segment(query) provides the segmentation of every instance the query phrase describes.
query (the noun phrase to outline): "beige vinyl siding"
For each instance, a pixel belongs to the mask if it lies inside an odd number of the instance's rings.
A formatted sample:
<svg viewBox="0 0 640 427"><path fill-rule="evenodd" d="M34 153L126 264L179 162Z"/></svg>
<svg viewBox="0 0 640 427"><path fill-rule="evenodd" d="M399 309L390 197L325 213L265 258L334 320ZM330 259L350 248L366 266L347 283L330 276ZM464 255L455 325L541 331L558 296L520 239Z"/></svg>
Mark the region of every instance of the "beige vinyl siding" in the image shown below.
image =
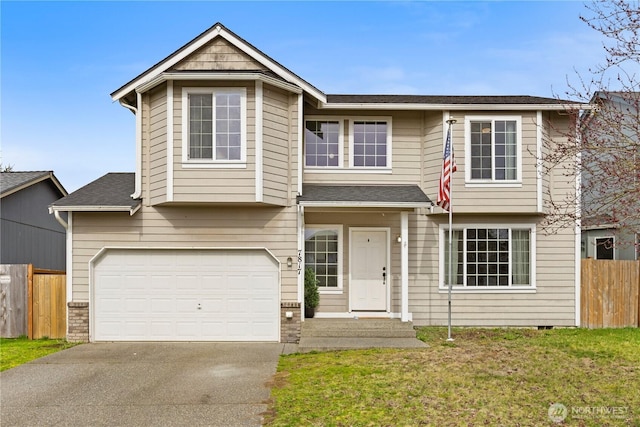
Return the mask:
<svg viewBox="0 0 640 427"><path fill-rule="evenodd" d="M538 224L536 235L536 289L534 293L518 293L512 292L488 293L476 292L472 293L454 292L452 298L452 324L460 326L571 326L575 324L574 234L572 229L564 229L554 235L546 235ZM446 217L437 216L419 217L410 218L409 267L409 310L413 315L415 325L447 325L447 290L439 288L439 256L438 237L440 220L446 223ZM537 216L514 216L498 217L462 215L458 214L453 223L494 223L503 225L540 222Z"/></svg>
<svg viewBox="0 0 640 427"><path fill-rule="evenodd" d="M371 184L392 183L410 183L419 184L421 177L421 162L420 157L422 140L421 135L423 112L400 112L378 111L371 113L365 113L357 111L331 111L329 115L334 119L339 116L343 122L344 142L344 156L342 160L343 170L334 172L324 171L318 172L311 169L305 169L304 174L305 183L338 184ZM377 171L367 172L357 168L349 168L349 120L354 118L359 120L370 116L374 119L382 117L391 117L392 135L392 171ZM322 117L313 110L305 113L307 116Z"/></svg>
<svg viewBox="0 0 640 427"><path fill-rule="evenodd" d="M175 82L174 88L174 201L188 203L255 203L255 88L253 84L242 84L227 82L220 84L204 84L200 82ZM182 127L185 122L182 118L182 87L241 87L247 90L247 122L246 137L247 150L246 152L246 168L227 168L223 166L212 168L193 168L183 167L182 156L183 145L182 136Z"/></svg>
<svg viewBox="0 0 640 427"><path fill-rule="evenodd" d="M280 205L286 205L291 202L288 198L288 190L292 175L291 147L294 142L293 138L297 136L297 131L292 128L291 117L292 113L291 106L291 97L285 92L265 84L263 91L263 198L265 203Z"/></svg>
<svg viewBox="0 0 640 427"><path fill-rule="evenodd" d="M149 93L149 138L148 142L149 148L149 200L152 205L164 202L166 201L167 157L167 96L166 85L162 86Z"/></svg>
<svg viewBox="0 0 640 427"><path fill-rule="evenodd" d="M177 64L173 67L178 70L265 70L265 67L231 44L219 36Z"/></svg>
<svg viewBox="0 0 640 427"><path fill-rule="evenodd" d="M74 301L89 301L89 262L103 247L191 248L268 248L281 262L281 293L283 301L297 301L297 268L287 268L287 256L295 259L297 251L296 227L297 216L295 207L289 208L237 208L216 206L211 208L185 207L144 207L132 217L127 213L74 213L73 222L73 293L72 297Z"/></svg>

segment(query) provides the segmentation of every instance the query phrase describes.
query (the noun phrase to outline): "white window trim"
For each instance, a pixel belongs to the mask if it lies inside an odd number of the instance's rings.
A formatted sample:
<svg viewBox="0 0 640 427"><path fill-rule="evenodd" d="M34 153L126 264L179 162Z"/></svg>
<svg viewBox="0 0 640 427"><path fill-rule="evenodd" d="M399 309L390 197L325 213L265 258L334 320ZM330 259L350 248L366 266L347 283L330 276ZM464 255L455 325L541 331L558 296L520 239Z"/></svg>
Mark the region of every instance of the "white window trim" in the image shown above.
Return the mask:
<svg viewBox="0 0 640 427"><path fill-rule="evenodd" d="M480 223L460 223L452 225L454 230L462 230L468 228L507 228L511 230L516 229L530 229L530 285L488 286L473 286L467 287L466 284L460 285L454 285L451 291L462 293L532 293L536 292L536 272L537 268L536 253L536 225L532 223L498 223L494 224ZM439 291L444 292L448 290L448 286L445 282L445 251L444 245L445 239L445 233L448 233L448 224L440 224L439 229ZM463 260L465 267L467 262ZM511 263L511 253L510 255L510 265ZM464 281L466 282L466 273Z"/></svg>
<svg viewBox="0 0 640 427"><path fill-rule="evenodd" d="M594 254L594 259L598 259L597 254L598 240L602 240L611 239L613 243L612 252L613 250L613 256L612 260L617 260L616 255L617 255L616 251L615 242L615 236L611 235L606 235L608 236L594 236L593 241ZM604 259L608 261L608 258Z"/></svg>
<svg viewBox="0 0 640 427"><path fill-rule="evenodd" d="M247 138L247 90L243 87L183 87L181 99L182 105L182 166L185 168L246 168ZM240 160L189 159L189 113L188 94L211 94L213 97L213 108L215 113L215 95L222 93L241 93L241 156ZM213 151L215 154L215 114L214 112L213 123Z"/></svg>
<svg viewBox="0 0 640 427"><path fill-rule="evenodd" d="M337 121L339 124L339 151L338 155L339 157L338 166L306 166L306 138L304 142L303 165L306 171L320 172L325 171L329 171L344 170L344 126L345 118L341 116L321 116L313 115L304 117L303 132L306 133L306 121Z"/></svg>
<svg viewBox="0 0 640 427"><path fill-rule="evenodd" d="M329 295L334 294L343 294L344 291L343 286L343 226L339 224L305 224L304 229L306 235L306 230L336 230L338 233L338 249L337 286L336 288L318 287L320 294L325 294ZM306 237L303 235L303 243L306 249ZM306 270L306 263L303 270ZM304 252L306 255L306 250Z"/></svg>
<svg viewBox="0 0 640 427"><path fill-rule="evenodd" d="M473 188L474 187L488 187L509 188L522 187L522 148L523 144L522 123L522 116L514 115L467 115L465 118L465 187ZM517 142L516 146L517 160L516 158L517 175L515 180L475 179L471 179L471 127L470 125L472 121L489 121L493 122L504 120L516 121ZM492 158L495 162L495 157L493 139L494 134L492 131ZM495 163L492 168L495 172Z"/></svg>
<svg viewBox="0 0 640 427"><path fill-rule="evenodd" d="M357 116L349 118L349 166L350 170L359 171L365 171L369 173L387 173L392 170L392 154L393 150L392 137L393 134L392 129L392 116ZM355 167L353 154L354 152L354 121L383 121L387 123L387 167Z"/></svg>

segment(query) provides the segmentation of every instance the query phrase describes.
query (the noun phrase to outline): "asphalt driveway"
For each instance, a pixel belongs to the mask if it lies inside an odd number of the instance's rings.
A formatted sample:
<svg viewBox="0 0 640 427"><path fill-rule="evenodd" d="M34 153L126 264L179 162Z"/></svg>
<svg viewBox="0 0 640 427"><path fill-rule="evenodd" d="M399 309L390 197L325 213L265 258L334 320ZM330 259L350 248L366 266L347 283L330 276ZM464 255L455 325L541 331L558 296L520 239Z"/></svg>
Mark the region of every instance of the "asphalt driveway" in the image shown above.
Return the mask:
<svg viewBox="0 0 640 427"><path fill-rule="evenodd" d="M3 426L193 426L260 426L270 393L269 382L275 372L279 355L286 349L283 344L267 343L93 343L71 348L0 373L0 419Z"/></svg>

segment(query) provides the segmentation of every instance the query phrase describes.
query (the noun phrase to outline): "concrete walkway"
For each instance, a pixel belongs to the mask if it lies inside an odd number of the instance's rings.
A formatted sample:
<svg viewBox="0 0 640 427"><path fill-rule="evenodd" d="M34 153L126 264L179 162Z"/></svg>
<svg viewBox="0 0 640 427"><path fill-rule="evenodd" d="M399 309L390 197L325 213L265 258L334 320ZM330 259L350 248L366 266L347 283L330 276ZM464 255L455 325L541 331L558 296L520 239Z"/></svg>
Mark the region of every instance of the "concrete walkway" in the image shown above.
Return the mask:
<svg viewBox="0 0 640 427"><path fill-rule="evenodd" d="M0 421L3 426L219 426L260 426L270 393L269 383L276 370L279 354L296 350L294 346L272 343L97 343L81 345L0 373Z"/></svg>

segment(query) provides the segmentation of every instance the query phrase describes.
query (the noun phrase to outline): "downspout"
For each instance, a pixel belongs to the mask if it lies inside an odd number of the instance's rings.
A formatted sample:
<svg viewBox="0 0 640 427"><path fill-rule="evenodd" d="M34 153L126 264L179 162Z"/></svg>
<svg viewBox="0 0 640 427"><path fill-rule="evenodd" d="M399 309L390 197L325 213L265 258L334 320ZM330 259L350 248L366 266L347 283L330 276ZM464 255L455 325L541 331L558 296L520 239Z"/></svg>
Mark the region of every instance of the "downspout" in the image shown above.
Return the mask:
<svg viewBox="0 0 640 427"><path fill-rule="evenodd" d="M139 108L142 102L142 95L136 91L136 98L138 108L126 103L122 98L119 101L120 105L130 110L136 117L136 160L135 183L135 188L134 193L130 196L134 199L138 199L141 197L142 189L141 181L142 165L142 121L141 114L139 114Z"/></svg>
<svg viewBox="0 0 640 427"><path fill-rule="evenodd" d="M62 225L65 230L68 230L68 223L60 216L60 212L57 210L53 210L50 206L49 208L49 212L50 214L53 213L56 220Z"/></svg>

